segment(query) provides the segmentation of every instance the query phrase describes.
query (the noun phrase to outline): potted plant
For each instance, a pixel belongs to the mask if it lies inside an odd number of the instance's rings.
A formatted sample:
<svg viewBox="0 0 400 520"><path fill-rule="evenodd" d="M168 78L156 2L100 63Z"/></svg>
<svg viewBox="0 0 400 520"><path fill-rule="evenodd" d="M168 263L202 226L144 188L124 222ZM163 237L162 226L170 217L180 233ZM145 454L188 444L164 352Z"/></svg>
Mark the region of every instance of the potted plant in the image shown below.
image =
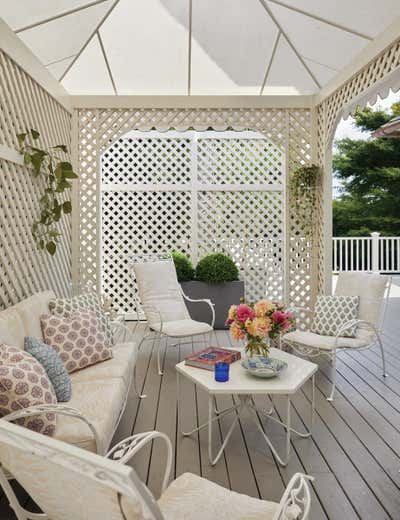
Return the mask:
<svg viewBox="0 0 400 520"><path fill-rule="evenodd" d="M224 329L228 327L225 324L227 312L232 301L237 301L244 297L244 282L239 280L239 272L237 267L232 258L227 255L220 253L213 253L206 256L199 261L196 267L194 275L191 280L180 280L183 291L189 297L193 299L210 299L215 306L215 323L214 325L216 329ZM210 322L209 309L207 305L193 304L187 302L188 309L192 318L196 320Z"/></svg>

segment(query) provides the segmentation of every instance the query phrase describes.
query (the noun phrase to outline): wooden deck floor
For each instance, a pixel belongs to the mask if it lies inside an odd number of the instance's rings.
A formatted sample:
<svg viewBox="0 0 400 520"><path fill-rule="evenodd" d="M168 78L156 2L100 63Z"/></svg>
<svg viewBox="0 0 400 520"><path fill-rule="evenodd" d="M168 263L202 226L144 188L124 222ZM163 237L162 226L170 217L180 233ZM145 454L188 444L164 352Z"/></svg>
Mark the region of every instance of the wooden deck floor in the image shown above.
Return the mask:
<svg viewBox="0 0 400 520"><path fill-rule="evenodd" d="M142 349L138 363L139 385L147 397L139 402L132 393L127 409L116 435L115 442L133 433L156 429L166 433L173 442L175 453L174 476L190 471L201 475L235 491L270 500L279 500L287 482L295 472L302 471L314 476L311 520L350 520L360 518L368 520L400 519L400 284L397 282L388 310L384 337L388 378L382 380L380 358L377 350L341 354L338 364L338 383L334 404L325 401L330 389L331 369L326 363L322 363L316 378L316 420L312 439L293 439L291 459L286 469L277 465L259 433L250 421L241 420L223 456L214 468L209 465L207 454L207 431L183 439L178 432L182 429L188 429L205 421L207 417L207 398L203 391L182 379L180 417L177 417L175 364L193 350L192 344L166 349L164 357L164 376L157 375L154 345L148 344ZM141 477L158 496L165 459L161 445L155 444L139 454L134 462L134 466ZM293 399L293 427L302 427L304 418L308 422L311 388L307 385ZM270 422L266 427L278 445L283 448L284 440L282 428ZM215 443L220 442L230 423L230 417L221 419L215 433ZM0 520L14 519L4 497L0 501ZM214 343L222 346L231 345L227 332L215 332ZM232 403L232 398L224 397L217 400L218 407L225 407ZM284 414L281 403L277 398L277 414Z"/></svg>

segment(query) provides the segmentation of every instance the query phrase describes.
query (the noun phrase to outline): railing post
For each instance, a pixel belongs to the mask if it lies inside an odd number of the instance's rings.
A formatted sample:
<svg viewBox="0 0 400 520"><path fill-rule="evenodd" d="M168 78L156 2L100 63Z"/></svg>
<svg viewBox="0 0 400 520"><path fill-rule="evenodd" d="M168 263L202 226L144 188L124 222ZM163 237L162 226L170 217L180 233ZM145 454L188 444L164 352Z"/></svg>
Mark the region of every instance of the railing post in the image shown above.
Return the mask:
<svg viewBox="0 0 400 520"><path fill-rule="evenodd" d="M378 273L380 272L379 265L379 239L380 233L378 232L372 232L371 235L372 239L371 262L371 267L373 272Z"/></svg>

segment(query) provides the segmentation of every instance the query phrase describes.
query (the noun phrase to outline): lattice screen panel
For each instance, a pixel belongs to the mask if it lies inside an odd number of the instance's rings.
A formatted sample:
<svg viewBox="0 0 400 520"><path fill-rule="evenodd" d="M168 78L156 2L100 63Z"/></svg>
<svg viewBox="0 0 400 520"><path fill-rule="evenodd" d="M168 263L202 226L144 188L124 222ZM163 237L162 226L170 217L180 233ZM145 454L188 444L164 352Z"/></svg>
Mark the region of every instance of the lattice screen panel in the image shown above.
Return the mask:
<svg viewBox="0 0 400 520"><path fill-rule="evenodd" d="M75 249L75 263L80 266L76 281L82 283L99 284L97 264L97 222L96 217L97 197L96 193L97 173L100 169L100 155L104 152L124 134L133 130L148 131L152 129L164 131L172 128L179 131L194 129L203 131L208 129L221 130L259 131L273 144L272 148L283 149L287 166L285 176L289 174L289 169L300 162L307 161L310 156L311 132L311 112L307 109L178 109L81 109L77 112L78 158L77 162L80 166L80 236ZM290 299L298 301L311 298L312 280L315 274L309 246L296 239L292 244L293 249L288 252L290 259L287 263L288 272L283 283L290 288ZM298 236L298 230L291 216L288 225L290 235ZM306 282L299 279L299 269L303 269L307 276Z"/></svg>
<svg viewBox="0 0 400 520"><path fill-rule="evenodd" d="M38 251L31 236L31 226L34 219L38 214L38 201L43 192L43 184L32 178L30 169L2 159L0 165L0 305L3 308L15 303L37 291L51 289L61 296L70 292L71 272L71 219L64 216L59 223L59 229L63 236L56 255L50 258L48 254ZM70 147L71 115L5 54L0 51L0 143L12 149L18 149L16 134L31 128L38 129L41 135L39 146L49 146L63 143Z"/></svg>
<svg viewBox="0 0 400 520"><path fill-rule="evenodd" d="M328 97L317 107L317 159L320 165L324 168L328 178L321 184L319 198L319 215L318 228L316 232L316 247L319 253L318 258L318 268L316 273L318 281L318 290L323 291L325 279L331 275L330 259L331 255L331 236L327 237L326 226L326 221L331 218L331 212L324 208L323 203L326 197L330 197L330 193L326 193L328 187L327 183L331 183L331 174L330 151L334 132L344 108L386 76L400 67L400 39L389 46Z"/></svg>

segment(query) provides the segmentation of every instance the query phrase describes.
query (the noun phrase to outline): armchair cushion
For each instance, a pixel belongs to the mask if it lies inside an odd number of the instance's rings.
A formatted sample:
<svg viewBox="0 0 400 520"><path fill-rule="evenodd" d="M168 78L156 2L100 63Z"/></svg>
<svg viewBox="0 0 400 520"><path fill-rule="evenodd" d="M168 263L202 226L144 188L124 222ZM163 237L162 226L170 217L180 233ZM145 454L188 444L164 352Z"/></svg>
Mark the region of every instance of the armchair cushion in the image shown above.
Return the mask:
<svg viewBox="0 0 400 520"><path fill-rule="evenodd" d="M71 379L58 354L52 347L33 337L29 336L25 338L25 351L32 355L44 368L53 386L58 402L67 402L71 399L72 391Z"/></svg>
<svg viewBox="0 0 400 520"><path fill-rule="evenodd" d="M168 336L175 337L183 337L192 335L208 333L214 329L207 323L197 321L189 319L182 319L184 320L169 321L162 323L162 332ZM151 325L151 329L157 331L161 330L161 323L155 323Z"/></svg>
<svg viewBox="0 0 400 520"><path fill-rule="evenodd" d="M185 473L176 479L166 490L158 501L159 506L166 520L222 520L272 520L278 508L277 503L257 499L228 490L208 480L189 473Z"/></svg>
<svg viewBox="0 0 400 520"><path fill-rule="evenodd" d="M358 318L358 308L359 300L358 296L327 296L321 295L317 297L311 331L312 332L320 335L331 336L336 336L339 332L342 337L354 338L356 334L357 325L342 331L341 330L345 323Z"/></svg>
<svg viewBox="0 0 400 520"><path fill-rule="evenodd" d="M309 331L296 330L288 333L283 336L283 342L296 344L312 348L324 350L332 350L335 345L335 337L333 336L320 335ZM370 331L364 330L358 330L356 338L338 337L337 348L360 348L369 345L373 340L373 335Z"/></svg>
<svg viewBox="0 0 400 520"><path fill-rule="evenodd" d="M32 406L57 403L56 395L49 379L42 365L32 356L29 353L22 351L16 347L0 344L0 418L9 414ZM54 434L56 426L56 419L54 414L42 414L42 415L16 420L17 423L30 429L43 434L51 436Z"/></svg>

